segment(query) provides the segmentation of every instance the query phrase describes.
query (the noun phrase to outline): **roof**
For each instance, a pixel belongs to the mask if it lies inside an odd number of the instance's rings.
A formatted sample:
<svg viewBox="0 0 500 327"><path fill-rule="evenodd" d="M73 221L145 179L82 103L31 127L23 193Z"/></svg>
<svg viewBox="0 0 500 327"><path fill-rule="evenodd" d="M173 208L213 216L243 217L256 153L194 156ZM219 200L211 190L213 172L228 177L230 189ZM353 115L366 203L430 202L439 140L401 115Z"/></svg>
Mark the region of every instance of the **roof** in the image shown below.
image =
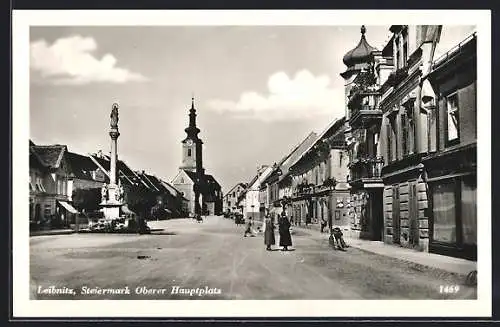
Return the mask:
<svg viewBox="0 0 500 327"><path fill-rule="evenodd" d="M182 195L182 193L169 183L165 181L160 179L160 181L167 190L172 194L178 195Z"/></svg>
<svg viewBox="0 0 500 327"><path fill-rule="evenodd" d="M206 181L211 184L215 185L215 187L220 188L220 185L212 175L205 175Z"/></svg>
<svg viewBox="0 0 500 327"><path fill-rule="evenodd" d="M215 191L219 190L221 189L220 185L215 179L212 175L204 174L202 174L201 177L200 183L204 188L206 192L204 196L210 199L215 196ZM193 182L197 180L197 173L189 170L183 170Z"/></svg>
<svg viewBox="0 0 500 327"><path fill-rule="evenodd" d="M343 60L344 64L348 67L354 66L354 64L367 62L371 60L373 50L374 51L378 50L367 43L365 36L366 29L364 25L361 28L361 38L357 46L353 49L349 51L344 55Z"/></svg>
<svg viewBox="0 0 500 327"><path fill-rule="evenodd" d="M262 184L273 171L273 168L271 167L266 167L266 169L255 176L251 183L250 183L248 187L251 188L254 184L258 182L259 189Z"/></svg>
<svg viewBox="0 0 500 327"><path fill-rule="evenodd" d="M225 196L227 196L227 195L232 193L233 190L239 186L243 188L244 190L246 187L245 183L240 182L238 183L231 188L226 194Z"/></svg>
<svg viewBox="0 0 500 327"><path fill-rule="evenodd" d="M319 135L314 141L315 142L310 143L308 147L297 156L296 155L294 159L288 167L289 167L282 175L280 181L284 178L290 173L290 169L302 159L320 140L333 136L333 142L336 143L345 142L343 133L335 133L341 130L344 126L345 121L345 117L341 117L343 118L333 120Z"/></svg>
<svg viewBox="0 0 500 327"><path fill-rule="evenodd" d="M65 145L61 145L57 144L58 145L52 145L42 146L38 145L30 146L30 150L32 150L34 154L43 166L49 168L59 168L63 157L65 152L67 151L67 147Z"/></svg>
<svg viewBox="0 0 500 327"><path fill-rule="evenodd" d="M305 138L305 139L294 148L279 161L279 163L275 163L272 167L272 170L264 180L263 179L261 184L264 184L273 180L277 177L277 172L279 167L280 168L286 161L289 158L305 143L309 143L309 139L313 140L316 136L316 133L312 132Z"/></svg>
<svg viewBox="0 0 500 327"><path fill-rule="evenodd" d="M89 156L77 154L78 153L66 152L66 158L70 167L72 175L77 178L81 179L94 180L94 176L93 176L92 172L100 168L91 160Z"/></svg>
<svg viewBox="0 0 500 327"><path fill-rule="evenodd" d="M45 170L46 168L41 161L41 160L39 157L31 147L30 146L29 165L30 169L35 168L42 170Z"/></svg>
<svg viewBox="0 0 500 327"><path fill-rule="evenodd" d="M477 38L475 31L474 33L470 35L434 61L431 74L439 70L448 65L458 58L459 56L464 54L468 55L472 53L476 54Z"/></svg>
<svg viewBox="0 0 500 327"><path fill-rule="evenodd" d="M117 169L118 177L122 183L126 183L130 185L136 185L141 182L142 184L149 187L145 181L144 181L122 161L118 159L117 164ZM99 157L95 155L92 155L92 158L98 162L102 167L104 169L108 172L110 169L110 161L107 156Z"/></svg>
<svg viewBox="0 0 500 327"><path fill-rule="evenodd" d="M290 168L303 154L308 149L314 144L316 143L319 138L316 133L312 132L304 140L300 145L293 150L291 154L283 163L281 168L282 174L279 179L280 181L287 176Z"/></svg>

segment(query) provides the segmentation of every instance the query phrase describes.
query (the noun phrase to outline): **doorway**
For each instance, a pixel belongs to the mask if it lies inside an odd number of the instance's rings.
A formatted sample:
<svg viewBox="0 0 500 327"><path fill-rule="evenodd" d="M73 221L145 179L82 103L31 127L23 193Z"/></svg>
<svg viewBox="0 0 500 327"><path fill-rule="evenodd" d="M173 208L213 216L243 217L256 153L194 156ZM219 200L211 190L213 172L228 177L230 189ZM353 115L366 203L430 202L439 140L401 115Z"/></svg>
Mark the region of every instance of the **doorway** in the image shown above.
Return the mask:
<svg viewBox="0 0 500 327"><path fill-rule="evenodd" d="M371 195L371 210L373 238L374 241L382 241L384 224L383 223L383 194L382 190L376 189Z"/></svg>
<svg viewBox="0 0 500 327"><path fill-rule="evenodd" d="M411 247L418 247L419 243L419 230L418 223L417 190L417 181L409 181L409 197L408 201L409 201L408 205L409 213L409 243Z"/></svg>
<svg viewBox="0 0 500 327"><path fill-rule="evenodd" d="M400 225L400 208L399 189L399 185L394 185L392 188L393 193L392 194L392 216L393 238L393 243L398 244L400 244L400 236L401 232Z"/></svg>

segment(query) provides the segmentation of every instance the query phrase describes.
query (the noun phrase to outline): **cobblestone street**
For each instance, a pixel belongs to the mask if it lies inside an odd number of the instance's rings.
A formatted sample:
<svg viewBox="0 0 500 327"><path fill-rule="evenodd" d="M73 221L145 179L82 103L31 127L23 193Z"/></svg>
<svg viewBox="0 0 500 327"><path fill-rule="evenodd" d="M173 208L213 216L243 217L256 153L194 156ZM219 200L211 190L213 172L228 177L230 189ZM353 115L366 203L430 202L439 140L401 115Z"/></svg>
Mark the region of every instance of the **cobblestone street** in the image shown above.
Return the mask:
<svg viewBox="0 0 500 327"><path fill-rule="evenodd" d="M206 218L202 224L189 219L151 222L150 226L164 228L149 235L100 234L74 234L30 237L31 299L228 299L462 299L476 299L476 288L465 286L463 279L439 270L422 268L391 258L370 253L351 247L345 252L335 251L330 248L327 240L312 236L306 231L295 231L293 251L265 251L262 234L255 237L243 237L244 226L236 226L232 220L214 216ZM99 295L95 294L82 294L82 289L126 288L130 289L130 294ZM183 294L173 291L177 285L181 289L220 289L220 293L206 294L202 296ZM74 289L74 294L55 295L42 292L52 287ZM440 292L440 287L459 285L457 291L447 294Z"/></svg>

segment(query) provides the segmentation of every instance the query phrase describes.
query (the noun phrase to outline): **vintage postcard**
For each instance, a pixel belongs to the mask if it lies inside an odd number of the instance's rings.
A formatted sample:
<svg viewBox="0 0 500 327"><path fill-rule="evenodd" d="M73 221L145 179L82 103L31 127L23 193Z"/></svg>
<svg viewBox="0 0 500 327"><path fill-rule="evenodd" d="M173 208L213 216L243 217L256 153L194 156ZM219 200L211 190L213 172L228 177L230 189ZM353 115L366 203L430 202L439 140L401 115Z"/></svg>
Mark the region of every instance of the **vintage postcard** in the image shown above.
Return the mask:
<svg viewBox="0 0 500 327"><path fill-rule="evenodd" d="M491 316L490 107L491 18L489 11L13 11L13 317L314 317Z"/></svg>

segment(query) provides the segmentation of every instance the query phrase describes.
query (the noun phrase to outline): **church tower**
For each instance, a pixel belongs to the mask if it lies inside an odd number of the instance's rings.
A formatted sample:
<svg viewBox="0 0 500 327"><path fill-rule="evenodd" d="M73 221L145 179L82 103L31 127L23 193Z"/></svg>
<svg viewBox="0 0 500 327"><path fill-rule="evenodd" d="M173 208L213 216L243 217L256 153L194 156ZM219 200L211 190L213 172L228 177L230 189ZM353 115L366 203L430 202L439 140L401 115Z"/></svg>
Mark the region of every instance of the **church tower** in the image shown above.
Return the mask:
<svg viewBox="0 0 500 327"><path fill-rule="evenodd" d="M178 168L185 170L191 171L203 175L204 173L202 158L202 148L203 142L198 136L200 129L196 125L196 110L194 104L194 98L193 96L192 101L191 109L189 111L189 126L185 130L187 136L182 142L182 165Z"/></svg>

